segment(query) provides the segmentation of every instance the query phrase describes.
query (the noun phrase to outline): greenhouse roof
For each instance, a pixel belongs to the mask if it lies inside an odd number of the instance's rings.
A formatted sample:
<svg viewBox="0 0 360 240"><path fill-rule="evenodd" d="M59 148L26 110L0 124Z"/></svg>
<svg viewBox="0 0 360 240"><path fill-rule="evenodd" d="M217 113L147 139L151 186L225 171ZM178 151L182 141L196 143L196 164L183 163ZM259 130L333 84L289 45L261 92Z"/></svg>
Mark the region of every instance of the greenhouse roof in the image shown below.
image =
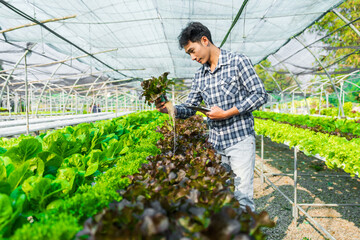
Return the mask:
<svg viewBox="0 0 360 240"><path fill-rule="evenodd" d="M200 65L189 58L178 46L177 37L183 27L190 21L200 21L210 29L214 43L219 47L239 13L239 17L222 48L243 53L250 57L254 65L276 51L288 42L291 37L300 33L327 12L343 2L342 0L274 0L224 1L200 0L196 1L126 0L122 1L106 0L101 1L89 0L66 0L60 1L38 0L12 0L6 1L0 0L0 25L2 30L7 30L21 26L21 28L4 32L1 47L8 41L26 47L26 43L38 43L32 48L60 60L81 56L93 52L93 57L85 57L74 60L71 66L65 66L55 74L67 75L74 80L74 75L90 70L94 75L98 75L102 72L101 78L121 79L146 78L159 75L166 71L170 71L170 77L190 79ZM32 73L29 77L31 81L47 79L52 72L56 69L57 65L52 65L31 68ZM0 59L5 61L3 65L5 69L12 68L14 63L21 57L24 51L0 51ZM33 53L28 59L28 64L39 64L53 61L36 58ZM50 20L46 23L25 27L35 21ZM65 79L56 82L61 85L67 85ZM23 73L17 73L20 79ZM89 82L95 80L91 78Z"/></svg>

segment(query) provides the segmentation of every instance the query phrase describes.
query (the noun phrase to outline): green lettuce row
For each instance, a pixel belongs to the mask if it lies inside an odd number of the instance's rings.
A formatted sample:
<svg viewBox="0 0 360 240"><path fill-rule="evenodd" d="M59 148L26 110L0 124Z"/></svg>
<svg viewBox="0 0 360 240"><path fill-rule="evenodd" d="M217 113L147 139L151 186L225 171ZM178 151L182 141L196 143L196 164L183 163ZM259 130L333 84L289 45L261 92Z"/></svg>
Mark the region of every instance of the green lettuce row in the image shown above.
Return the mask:
<svg viewBox="0 0 360 240"><path fill-rule="evenodd" d="M147 136L154 139L150 140L147 139L142 142L123 157L121 159L123 166L118 166L109 170L95 181L95 186L85 186L74 196L64 201L62 207L48 211L39 216L40 220L31 224L26 224L16 231L10 239L21 240L36 240L49 239L60 240L73 239L78 231L82 229L83 222L88 218L96 214L106 207L113 201L119 201L122 199L117 190L123 189L131 182L126 176L132 172L137 172L142 163L148 162L145 159L150 155L158 154L158 150L154 144L158 139L159 135L154 131L154 136Z"/></svg>
<svg viewBox="0 0 360 240"><path fill-rule="evenodd" d="M326 159L325 163L330 168L342 168L346 172L351 174L351 176L359 176L360 170L360 138L354 138L349 141L345 138L312 131L311 130L294 127L287 124L283 124L268 120L255 119L255 130L258 135L262 135L271 138L272 141L280 143L286 143L291 147L296 146L307 155L318 155Z"/></svg>
<svg viewBox="0 0 360 240"><path fill-rule="evenodd" d="M8 211L0 215L0 222L1 232L9 236L13 230L28 222L25 217L30 221L35 220L34 226L48 224L48 218L52 221L58 217L60 212L64 212L63 219L68 213L70 223L75 216L77 221L96 213L109 202L120 198L115 191L128 185L128 179L123 177L137 171L142 162L149 156L158 152L154 144L161 137L152 131L168 117L160 114L155 111L132 114L118 119L98 122L91 124L81 124L75 127L67 127L63 129L50 132L39 137L23 139L19 144L2 153L7 163L0 164L0 206L8 206ZM48 238L55 239L50 232L35 231L34 234L27 235L32 239L39 234L38 239L47 238L41 234L50 234ZM32 229L32 225L25 224L22 229L27 228ZM56 172L48 171L46 175L48 162L52 170ZM89 183L95 180L93 188ZM42 152L42 146L48 151ZM24 239L23 233L18 237ZM60 168L54 166L61 163ZM7 174L10 170L8 166L11 166L11 173ZM144 155L139 155L136 151L140 152ZM38 164L44 160L45 164ZM86 164L91 161L95 164ZM55 227L53 231L59 231ZM9 208L9 201L12 202ZM64 228L64 232L69 230ZM76 139L72 140L75 135Z"/></svg>
<svg viewBox="0 0 360 240"><path fill-rule="evenodd" d="M266 119L270 119L277 122L287 122L291 124L310 127L315 127L318 131L334 132L349 133L360 137L360 123L357 123L356 120L341 119L333 118L321 117L317 117L306 115L302 115L281 113L258 111L254 111L253 113L254 117L262 118Z"/></svg>

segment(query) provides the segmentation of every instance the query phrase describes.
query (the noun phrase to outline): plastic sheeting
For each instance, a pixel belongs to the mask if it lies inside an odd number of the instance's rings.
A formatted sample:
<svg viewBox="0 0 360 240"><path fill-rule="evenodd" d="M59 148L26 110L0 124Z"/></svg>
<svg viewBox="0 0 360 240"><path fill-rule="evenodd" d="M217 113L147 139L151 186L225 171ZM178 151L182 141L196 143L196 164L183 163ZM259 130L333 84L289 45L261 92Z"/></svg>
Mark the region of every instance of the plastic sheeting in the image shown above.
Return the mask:
<svg viewBox="0 0 360 240"><path fill-rule="evenodd" d="M38 0L10 0L6 1L39 21L54 18L59 18L76 14L76 18L59 21L45 24L50 28L87 51L94 52L117 48L119 50L97 55L97 57L112 67L118 69L137 69L120 71L128 77L146 78L159 75L166 71L170 71L170 77L183 78L192 78L194 73L200 66L197 62L193 62L185 52L178 47L177 37L182 29L190 21L200 21L210 29L214 43L219 46L243 2L244 1L183 0L179 1L149 0L105 0L101 1L89 0L64 0L60 1ZM275 52L293 36L301 32L325 13L342 2L341 0L250 0L246 6L223 48L230 50L244 53L256 64L270 54ZM85 54L39 26L32 26L5 33L7 40L21 42L37 42L41 44L46 44L57 51L68 56L79 56ZM31 23L0 3L0 27L5 29ZM95 60L88 57L80 59L84 63L94 67L100 71L109 69ZM120 79L125 77L115 72L106 72L109 77ZM0 58L4 58L6 54L0 54Z"/></svg>

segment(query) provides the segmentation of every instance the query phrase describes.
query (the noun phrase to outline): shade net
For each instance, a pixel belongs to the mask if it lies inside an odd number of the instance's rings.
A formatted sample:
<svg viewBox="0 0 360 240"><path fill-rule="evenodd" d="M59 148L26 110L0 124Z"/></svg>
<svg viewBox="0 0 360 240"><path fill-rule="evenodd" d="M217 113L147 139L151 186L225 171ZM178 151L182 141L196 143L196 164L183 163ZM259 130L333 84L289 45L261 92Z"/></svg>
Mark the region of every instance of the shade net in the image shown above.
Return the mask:
<svg viewBox="0 0 360 240"><path fill-rule="evenodd" d="M169 77L191 79L195 71L200 67L199 63L192 61L186 53L179 48L177 38L181 30L189 21L198 21L209 27L215 45L219 47L244 1L238 1L186 0L178 1L146 0L139 1L131 0L118 1L112 0L97 1L93 0L66 0L60 1L38 0L9 0L8 3L30 16L40 21L55 18L59 18L76 15L74 18L46 23L49 28L86 51L93 53L109 50L109 52L97 54L96 57L119 72L114 71L98 61L90 57L82 58L74 61L71 66L63 67L54 76L86 72L104 72L99 82L108 79L121 79L146 78L159 75L166 71L171 72ZM223 47L229 50L244 53L256 64L286 44L291 37L300 33L325 13L344 1L337 0L249 0L240 17ZM84 55L81 51L38 25L7 32L2 37L1 47L5 45L4 41L17 42L24 47L27 42L38 43L34 49L61 60L66 58ZM32 23L0 3L0 25L3 30ZM12 52L6 51L0 52L0 59L8 61L3 63L6 68L11 68L23 52L10 45ZM41 81L48 78L56 66L51 66L31 69L34 76L28 76L32 80ZM68 76L72 80L57 79L55 83L59 85L70 85L76 83L76 77ZM49 61L32 54L28 59L30 64ZM23 71L17 71L18 78L23 78ZM91 77L89 82L94 81Z"/></svg>

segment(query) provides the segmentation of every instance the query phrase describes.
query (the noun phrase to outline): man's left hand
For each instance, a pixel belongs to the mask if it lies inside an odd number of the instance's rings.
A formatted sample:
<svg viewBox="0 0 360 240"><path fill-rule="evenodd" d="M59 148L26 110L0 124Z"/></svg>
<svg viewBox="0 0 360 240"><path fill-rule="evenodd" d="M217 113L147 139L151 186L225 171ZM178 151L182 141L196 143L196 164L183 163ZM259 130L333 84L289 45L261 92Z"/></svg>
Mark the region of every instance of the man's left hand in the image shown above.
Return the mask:
<svg viewBox="0 0 360 240"><path fill-rule="evenodd" d="M211 111L206 113L206 114L210 119L215 120L224 120L230 117L228 115L227 117L227 112L220 108L221 107L215 106L213 107L211 107Z"/></svg>

